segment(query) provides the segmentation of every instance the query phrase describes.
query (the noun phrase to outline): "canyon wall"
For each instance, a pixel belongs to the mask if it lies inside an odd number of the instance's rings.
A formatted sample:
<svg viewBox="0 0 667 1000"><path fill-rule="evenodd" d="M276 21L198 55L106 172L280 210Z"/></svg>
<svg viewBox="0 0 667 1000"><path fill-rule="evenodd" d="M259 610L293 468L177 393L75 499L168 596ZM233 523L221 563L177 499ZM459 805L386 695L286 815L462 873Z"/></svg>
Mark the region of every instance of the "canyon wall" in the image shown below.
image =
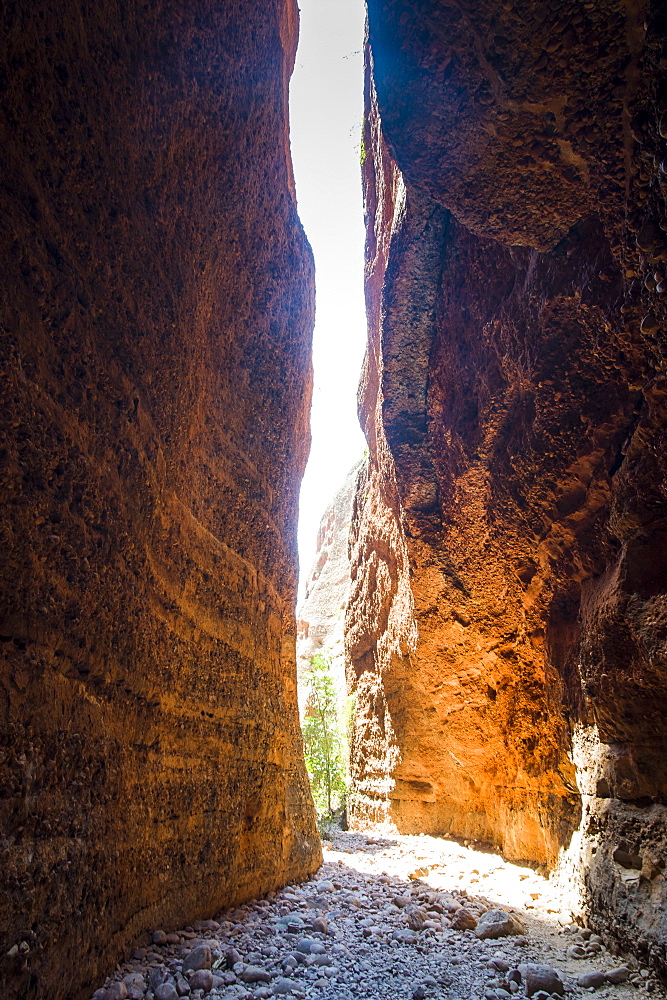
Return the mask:
<svg viewBox="0 0 667 1000"><path fill-rule="evenodd" d="M584 870L591 920L623 944L637 945L664 970L667 932L663 860L666 841L667 613L666 381L667 334L667 12L659 3L527 4L369 0L363 171L367 218L367 297L369 340L359 399L371 457L357 492L351 534L352 582L346 624L349 680L358 693L354 752L355 822L386 820L402 831L442 833L494 843L509 856L553 866L581 824L575 865Z"/></svg>
<svg viewBox="0 0 667 1000"><path fill-rule="evenodd" d="M0 12L1 311L0 448L2 571L0 606L0 975L4 998L77 998L148 928L178 926L312 872L321 859L298 727L295 668L296 528L298 489L309 446L310 354L314 283L312 257L297 217L289 151L287 99L299 23L295 1L164 0L150 4L37 0L29 5L5 3Z"/></svg>

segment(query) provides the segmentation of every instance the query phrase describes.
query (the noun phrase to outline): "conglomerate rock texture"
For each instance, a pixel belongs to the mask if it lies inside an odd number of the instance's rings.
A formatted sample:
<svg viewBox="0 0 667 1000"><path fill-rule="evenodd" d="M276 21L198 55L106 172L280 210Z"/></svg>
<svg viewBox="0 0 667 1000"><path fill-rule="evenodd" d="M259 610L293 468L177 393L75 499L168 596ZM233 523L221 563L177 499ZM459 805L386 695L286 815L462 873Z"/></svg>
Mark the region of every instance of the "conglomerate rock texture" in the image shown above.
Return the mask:
<svg viewBox="0 0 667 1000"><path fill-rule="evenodd" d="M367 293L369 341L359 400L371 457L360 477L351 532L352 586L347 615L348 668L358 707L353 763L357 820L390 820L403 832L445 833L497 843L508 856L552 865L583 822L575 865L585 863L591 920L666 968L667 890L663 869L666 838L667 604L666 410L667 390L667 11L663 4L439 0L369 0L364 168L367 221Z"/></svg>
<svg viewBox="0 0 667 1000"><path fill-rule="evenodd" d="M0 598L0 976L3 997L75 999L148 928L176 926L314 871L321 856L301 750L295 673L296 517L298 486L307 454L313 288L312 258L297 218L289 153L286 94L296 46L298 13L294 0L159 0L150 4L36 0L32 4L4 3L0 12L1 346L0 530L3 568Z"/></svg>

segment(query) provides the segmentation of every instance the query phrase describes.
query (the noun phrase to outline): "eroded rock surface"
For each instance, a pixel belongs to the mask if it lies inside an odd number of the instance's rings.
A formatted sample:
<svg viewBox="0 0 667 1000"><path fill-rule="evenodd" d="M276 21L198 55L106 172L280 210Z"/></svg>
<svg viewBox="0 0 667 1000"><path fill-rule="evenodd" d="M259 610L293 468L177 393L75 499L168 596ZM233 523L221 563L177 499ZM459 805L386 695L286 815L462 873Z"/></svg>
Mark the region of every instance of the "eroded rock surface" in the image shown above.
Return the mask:
<svg viewBox="0 0 667 1000"><path fill-rule="evenodd" d="M312 259L296 215L288 147L287 88L297 37L297 9L293 1L120 4L37 1L28 7L5 3L0 14L0 149L2 188L0 228L2 353L0 452L2 551L0 717L0 976L4 996L73 1000L147 928L180 924L312 872L321 860L298 731L295 666L296 518L299 481L307 454L313 288Z"/></svg>
<svg viewBox="0 0 667 1000"><path fill-rule="evenodd" d="M358 820L389 820L403 831L431 831L493 841L510 856L552 864L584 816L584 853L595 843L586 879L595 921L642 946L664 968L664 883L654 860L665 825L666 599L665 407L667 111L665 6L502 4L459 4L370 0L364 179L366 192L369 346L359 399L371 456L358 492L352 531L352 584L347 627L349 669L359 708L353 757ZM641 878L626 878L612 858L617 849L641 860ZM572 737L590 747L594 760L572 764ZM584 787L583 771L597 770L593 792ZM630 915L644 912L641 929Z"/></svg>

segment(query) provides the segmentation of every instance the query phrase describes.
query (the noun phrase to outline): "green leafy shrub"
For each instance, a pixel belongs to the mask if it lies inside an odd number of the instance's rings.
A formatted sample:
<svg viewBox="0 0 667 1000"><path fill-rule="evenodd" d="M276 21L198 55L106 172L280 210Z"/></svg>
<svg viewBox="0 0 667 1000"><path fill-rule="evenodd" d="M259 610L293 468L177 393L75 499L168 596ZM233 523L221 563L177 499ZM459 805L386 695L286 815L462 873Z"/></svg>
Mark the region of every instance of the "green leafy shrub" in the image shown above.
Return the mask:
<svg viewBox="0 0 667 1000"><path fill-rule="evenodd" d="M346 755L345 735L342 731L338 708L338 700L331 673L331 660L320 654L311 657L310 665L303 676L303 682L309 689L302 725L304 756L316 809L320 818L330 818L344 807L347 789L346 776Z"/></svg>

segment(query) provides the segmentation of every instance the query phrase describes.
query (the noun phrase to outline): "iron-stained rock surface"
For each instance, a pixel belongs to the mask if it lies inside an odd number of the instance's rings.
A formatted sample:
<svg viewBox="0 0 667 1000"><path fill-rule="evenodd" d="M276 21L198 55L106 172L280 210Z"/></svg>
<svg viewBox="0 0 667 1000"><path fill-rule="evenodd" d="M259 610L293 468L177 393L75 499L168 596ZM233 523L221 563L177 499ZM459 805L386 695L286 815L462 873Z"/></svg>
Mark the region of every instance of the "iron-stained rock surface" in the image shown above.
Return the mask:
<svg viewBox="0 0 667 1000"><path fill-rule="evenodd" d="M297 9L292 0L235 3L177 0L144 4L37 1L4 4L0 12L1 342L0 536L2 540L0 719L0 979L5 997L76 998L148 928L178 926L313 871L321 861L301 751L295 677L296 514L299 483L307 452L313 288L313 260L297 219L288 146L287 87L296 45Z"/></svg>
<svg viewBox="0 0 667 1000"><path fill-rule="evenodd" d="M597 925L631 939L664 966L664 892L661 871L632 880L607 862L617 849L642 858L657 855L665 829L667 539L665 399L667 216L667 19L663 5L561 4L442 3L370 0L364 149L369 342L359 399L371 457L358 491L352 529L352 586L347 618L348 670L357 690L358 713L353 761L358 819L391 819L403 832L439 832L495 842L510 856L552 864L584 816L586 849L596 842L586 879ZM591 796L573 762L572 740L584 737L600 777Z"/></svg>

